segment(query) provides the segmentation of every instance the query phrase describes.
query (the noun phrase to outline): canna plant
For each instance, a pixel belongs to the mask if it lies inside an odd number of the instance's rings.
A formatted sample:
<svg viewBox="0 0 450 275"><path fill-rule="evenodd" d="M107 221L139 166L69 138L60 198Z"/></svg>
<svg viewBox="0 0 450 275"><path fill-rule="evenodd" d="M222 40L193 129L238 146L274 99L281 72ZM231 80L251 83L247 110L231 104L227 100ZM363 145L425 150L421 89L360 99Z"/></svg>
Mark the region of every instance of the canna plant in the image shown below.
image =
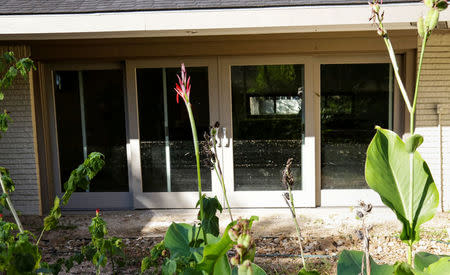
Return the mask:
<svg viewBox="0 0 450 275"><path fill-rule="evenodd" d="M147 272L160 266L161 273L165 275L180 274L199 274L204 275L208 274L225 275L235 274L242 275L252 274L257 275L262 275L266 274L260 267L253 263L255 247L250 234L253 222L258 220L258 217L254 216L247 220L242 219L232 221L226 228L222 236L219 236L219 221L216 215L217 210L222 211L222 206L216 197L209 198L202 194L201 188L199 147L196 128L192 110L189 99L190 91L190 79L187 75L184 63L181 67L181 76L177 76L180 82L176 84L177 102L181 96L185 103L189 116L192 130L198 175L198 184L199 200L196 206L201 206L197 217L200 221L200 226L181 223L172 223L166 233L163 241L152 248L150 256L143 259L141 265L141 273ZM208 150L214 149L214 154L216 154L215 141L215 131L210 131L207 142ZM226 253L235 246L239 261L233 260L234 269L232 268ZM217 154L213 159L212 152L207 153L210 162L217 162ZM218 172L219 179L223 184L223 175ZM226 197L226 189L224 193ZM232 218L230 210L230 218Z"/></svg>
<svg viewBox="0 0 450 275"><path fill-rule="evenodd" d="M424 4L429 9L425 17L420 17L417 23L418 33L422 40L413 99L411 103L399 74L399 68L395 57L395 53L387 32L383 24L384 13L380 8L380 3L375 0L371 4L372 14L371 19L377 26L377 32L383 39L386 45L395 76L407 109L410 114L410 136L403 141L395 132L376 126L377 131L368 148L365 169L365 175L368 185L379 194L384 204L393 210L397 217L403 225L400 239L408 245L407 263L397 263L393 268L394 274L448 274L435 271L438 270L450 270L450 257L445 257L441 260L436 257L434 262L430 261L422 270L414 269L413 264L413 246L420 238L420 226L435 215L439 202L439 194L428 166L416 149L423 143L423 137L415 132L415 116L422 63L427 42L432 32L438 24L439 13L447 8L447 0L425 0ZM355 258L362 257L361 252L347 252L341 254L338 266L338 274L348 274L347 263L351 257ZM380 274L373 271L377 265L372 265L372 274ZM428 273L428 269L433 270L433 273ZM360 265L357 269L361 269Z"/></svg>

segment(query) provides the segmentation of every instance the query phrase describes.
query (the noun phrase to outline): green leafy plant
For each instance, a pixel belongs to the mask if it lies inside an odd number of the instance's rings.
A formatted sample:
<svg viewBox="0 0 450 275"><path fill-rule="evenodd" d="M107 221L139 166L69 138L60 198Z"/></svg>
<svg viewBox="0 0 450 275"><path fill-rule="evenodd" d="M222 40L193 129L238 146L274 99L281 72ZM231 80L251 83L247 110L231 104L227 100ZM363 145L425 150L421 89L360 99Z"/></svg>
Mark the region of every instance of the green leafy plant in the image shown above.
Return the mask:
<svg viewBox="0 0 450 275"><path fill-rule="evenodd" d="M78 168L74 170L65 186L66 191L63 196L61 201L58 196L55 197L54 204L49 214L44 220L44 224L43 229L35 244L35 236L28 231L24 230L18 214L10 198L10 194L15 191L15 185L10 176L9 172L6 168L0 167L0 184L3 192L0 198L0 212L7 208L14 217L15 224L3 221L0 217L0 271L10 274L35 274L36 272L58 274L64 264L68 272L73 265L74 261L80 263L84 256L79 253L67 259L58 259L55 263L51 264L41 262L41 255L38 246L44 232L54 229L57 225L61 216L61 206L66 205L71 195L77 188L86 189L89 184L91 179L101 170L104 165L104 155L93 151L87 158ZM4 95L3 91L11 86L15 78L19 74L26 79L30 71L35 68L32 60L28 58L24 58L17 60L12 52L6 52L0 59L0 72L2 76L0 80L0 100L4 100ZM0 132L6 132L8 128L8 123L11 119L8 112L5 110L0 116ZM13 231L20 231L15 235Z"/></svg>
<svg viewBox="0 0 450 275"><path fill-rule="evenodd" d="M222 212L223 208L217 198L209 198L202 194L201 190L198 142L192 110L189 102L190 88L190 80L187 76L184 64L181 65L181 76L177 76L180 83L176 84L177 102L180 95L185 103L190 119L197 163L199 199L196 206L201 206L197 217L200 221L200 226L180 223L174 223L168 228L163 241L152 249L149 257L145 257L141 263L141 274L160 264L161 274L225 274L266 274L263 270L252 262L254 257L255 247L250 232L253 222L259 218L253 216L248 220L233 221L229 205L227 204L232 222L227 227L223 235L219 238L219 219L216 215L217 211ZM206 147L209 166L215 169L222 184L223 184L223 175L218 172L221 166L216 166L217 158L215 141L216 129L205 136L207 142ZM235 245L237 257L233 263L237 266L232 270L226 253ZM226 197L225 185L223 192Z"/></svg>
<svg viewBox="0 0 450 275"><path fill-rule="evenodd" d="M112 270L115 275L117 271L115 268L117 266L123 266L123 262L122 260L125 256L123 250L123 244L121 239L116 237L106 238L107 233L108 234L106 222L100 217L99 211L97 208L96 215L92 220L89 230L92 239L90 244L84 249L85 255L87 259L92 261L95 266L97 270L97 274L100 274L101 268L106 266L109 258L110 262L111 260Z"/></svg>
<svg viewBox="0 0 450 275"><path fill-rule="evenodd" d="M65 205L56 195L54 204L48 216L44 218L44 225L41 234L34 244L31 241L37 239L28 231L20 229L22 225L18 216L16 218L16 224L0 221L1 225L0 232L0 237L4 242L0 247L0 271L6 271L10 274L15 274L16 270L20 270L19 274L26 274L36 272L58 274L64 264L68 272L73 266L74 262L80 263L85 258L77 254L67 259L58 259L55 263L51 264L40 262L41 256L38 245L44 233L53 229L58 225L61 214L60 206ZM72 174L76 173L77 170L86 171L90 171L89 180L92 179L104 164L104 158L102 154L98 153L91 153L88 157ZM0 172L2 176L2 182L8 183L5 185L8 191L8 199L10 194L14 189L14 182L9 178L9 174L6 169L2 168ZM11 201L11 204L4 204L9 209L15 209ZM19 234L13 235L13 230L19 230ZM70 197L70 196L67 197L67 201Z"/></svg>
<svg viewBox="0 0 450 275"><path fill-rule="evenodd" d="M410 136L404 141L395 133L377 126L375 136L368 147L365 171L367 184L379 194L384 204L392 209L403 225L400 239L409 246L407 257L409 263L397 263L394 267L393 274L421 274L428 271L421 271L413 268L413 246L420 238L420 226L434 216L439 203L439 194L427 164L416 149L423 143L423 137L415 133L415 127L414 123L423 57L427 42L433 30L437 25L440 12L446 9L448 4L446 0L424 0L425 6L429 9L427 15L418 19L418 34L422 38L422 42L412 104L408 96L399 74L399 70L392 45L383 23L384 15L377 0L371 2L372 14L371 20L378 26L377 32L383 39L387 48L395 76L406 106L410 114ZM434 272L446 263L445 259L433 267L429 266ZM338 264L338 274L348 274L339 269ZM355 256L356 252L344 252Z"/></svg>

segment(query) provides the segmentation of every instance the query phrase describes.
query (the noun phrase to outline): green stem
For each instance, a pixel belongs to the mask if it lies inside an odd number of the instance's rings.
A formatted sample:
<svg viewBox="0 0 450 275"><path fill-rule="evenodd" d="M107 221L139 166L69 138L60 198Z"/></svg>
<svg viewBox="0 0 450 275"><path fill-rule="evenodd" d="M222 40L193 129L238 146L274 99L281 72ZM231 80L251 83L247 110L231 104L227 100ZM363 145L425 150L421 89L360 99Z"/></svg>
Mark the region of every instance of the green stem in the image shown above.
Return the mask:
<svg viewBox="0 0 450 275"><path fill-rule="evenodd" d="M199 146L197 132L194 118L191 106L191 105L187 100L186 105L187 109L190 121L190 122L193 138L194 147L196 159L197 172L198 180L198 191L199 195L200 213L200 217L202 220L203 216L203 206L202 193L201 178L200 163L200 159Z"/></svg>
<svg viewBox="0 0 450 275"><path fill-rule="evenodd" d="M411 266L413 266L412 255L413 249L413 245L411 240L409 245L407 257L408 264Z"/></svg>
<svg viewBox="0 0 450 275"><path fill-rule="evenodd" d="M200 164L200 158L199 145L196 127L194 118L190 102L187 100L185 101L190 121L192 132L194 147L196 159L197 172L198 182L199 204L200 204L200 220L203 220L204 216L203 200L202 195L201 177ZM207 244L206 233L203 231L204 240L205 244Z"/></svg>
<svg viewBox="0 0 450 275"><path fill-rule="evenodd" d="M23 233L24 231L23 227L16 211L8 193L4 185L3 181L1 177L1 172L0 174L0 184L2 188L3 193L6 194L6 200L9 207L9 209L13 216L19 229L20 233Z"/></svg>
<svg viewBox="0 0 450 275"><path fill-rule="evenodd" d="M300 228L297 220L296 215L293 196L290 185L289 187L288 185L289 196L291 207L291 212L295 225L299 243L301 255L301 257L304 269L307 270L307 267L305 261L303 247L302 248L301 233Z"/></svg>
<svg viewBox="0 0 450 275"><path fill-rule="evenodd" d="M228 200L226 193L226 190L223 177L218 171L217 167L215 166L214 165L214 169L221 184L222 188L222 189L227 206L231 221L232 223L233 221L233 219L230 206Z"/></svg>
<svg viewBox="0 0 450 275"><path fill-rule="evenodd" d="M418 94L419 85L421 73L422 64L426 45L429 36L428 32L424 37L422 41L421 52L420 54L418 67L415 87L413 104L411 113L410 126L410 130L412 136L414 133L414 115L415 113L417 100Z"/></svg>
<svg viewBox="0 0 450 275"><path fill-rule="evenodd" d="M395 55L395 53L392 45L387 35L384 36L384 41L386 45L393 68L394 73L403 98L405 102L407 108L410 113L411 113L412 109L412 107L408 96L406 90L402 81L399 73L399 69Z"/></svg>
<svg viewBox="0 0 450 275"><path fill-rule="evenodd" d="M217 149L215 137L211 135L211 137L213 145L214 152L215 162L214 168L221 184L224 196L227 206L231 221L232 223L233 221L233 219L231 211L231 207L230 207L226 192L226 189L224 181L223 174L221 169L220 164L217 153Z"/></svg>
<svg viewBox="0 0 450 275"><path fill-rule="evenodd" d="M36 243L36 245L37 247L45 231L44 228L41 232L39 237Z"/></svg>

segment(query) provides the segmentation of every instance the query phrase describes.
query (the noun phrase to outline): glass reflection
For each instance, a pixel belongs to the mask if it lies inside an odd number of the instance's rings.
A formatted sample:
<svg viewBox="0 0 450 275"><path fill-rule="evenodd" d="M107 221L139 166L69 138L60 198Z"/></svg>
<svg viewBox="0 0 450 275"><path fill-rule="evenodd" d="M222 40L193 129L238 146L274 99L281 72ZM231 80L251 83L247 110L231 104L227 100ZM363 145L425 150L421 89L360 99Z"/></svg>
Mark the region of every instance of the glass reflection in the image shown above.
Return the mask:
<svg viewBox="0 0 450 275"><path fill-rule="evenodd" d="M301 148L303 132L304 65L263 65L259 66L231 66L232 85L233 141L234 173L234 183L236 191L255 190L283 190L281 183L281 172L288 158L294 157L293 171L296 182L295 189L301 189Z"/></svg>
<svg viewBox="0 0 450 275"><path fill-rule="evenodd" d="M357 189L368 188L364 176L364 166L367 147L375 132L374 125L389 128L389 113L393 111L389 107L392 100L392 76L389 64L328 64L321 66L321 170L321 181L322 189Z"/></svg>
<svg viewBox="0 0 450 275"><path fill-rule="evenodd" d="M196 163L192 139L192 134L188 115L182 101L177 105L176 100L176 94L173 90L174 84L178 81L176 76L180 68L155 68L153 69L137 69L137 79L140 135L142 183L144 192L180 192L197 191L197 176ZM203 133L209 129L209 106L208 67L194 67L186 69L191 77L192 92L190 98L200 140ZM205 191L211 191L211 176L209 168L201 167L202 186Z"/></svg>

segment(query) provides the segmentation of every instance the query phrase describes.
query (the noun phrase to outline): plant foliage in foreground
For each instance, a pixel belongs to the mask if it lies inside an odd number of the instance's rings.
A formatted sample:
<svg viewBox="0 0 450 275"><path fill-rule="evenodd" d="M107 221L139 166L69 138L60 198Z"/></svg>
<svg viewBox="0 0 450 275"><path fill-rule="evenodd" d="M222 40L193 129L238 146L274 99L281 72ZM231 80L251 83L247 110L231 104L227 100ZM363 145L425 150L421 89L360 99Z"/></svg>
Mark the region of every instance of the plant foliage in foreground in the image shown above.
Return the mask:
<svg viewBox="0 0 450 275"><path fill-rule="evenodd" d="M413 246L420 238L420 226L435 215L439 202L439 194L427 164L416 149L423 143L423 137L415 133L414 123L421 69L426 44L433 30L438 25L439 13L447 8L447 0L424 0L425 6L429 9L426 17L420 17L417 24L418 28L418 33L422 40L421 50L419 58L413 102L409 100L406 90L400 77L394 51L386 30L383 24L384 12L380 10L380 6L377 0L371 2L372 14L371 18L378 27L377 32L383 38L388 50L396 78L406 106L410 114L410 136L404 141L395 133L377 126L375 136L368 147L365 171L366 180L369 186L379 194L384 204L393 210L403 227L400 237L409 247L407 258L409 263L397 262L394 266L378 265L371 260L371 267L363 270L364 274L447 274L450 269L450 257L429 255L425 258L423 254L417 253L414 259L415 268L413 264ZM338 274L359 274L361 270L361 260L363 252L355 251L343 251L340 256L338 263Z"/></svg>
<svg viewBox="0 0 450 275"><path fill-rule="evenodd" d="M195 123L189 99L191 86L190 79L187 75L184 64L181 65L181 75L175 89L177 93L177 102L182 98L185 103L190 120L197 163L199 199L196 206L200 207L198 215L199 226L180 223L174 223L168 228L163 241L152 249L150 256L143 259L141 265L141 273L149 271L151 267L156 268L160 265L161 272L165 275L180 274L213 274L224 275L237 274L241 275L250 274L266 274L262 269L253 263L255 251L255 246L250 233L253 222L259 218L254 216L249 219L240 219L234 222L229 208L231 221L220 238L219 233L219 220L216 215L217 211L222 212L223 208L217 198L209 198L202 194L200 176L199 147ZM234 247L236 256L232 258L233 269L228 259L227 252ZM209 161L214 162L215 169L219 169L215 163L217 159L211 155L215 150L209 154ZM215 138L215 132L211 132L208 141ZM219 180L223 183L223 174L218 173ZM215 146L214 142L208 150ZM226 189L222 190L226 197Z"/></svg>
<svg viewBox="0 0 450 275"><path fill-rule="evenodd" d="M112 262L114 272L114 261L116 256L123 256L121 239L116 238L104 239L107 232L105 222L97 215L89 229L92 235L93 241L84 251L66 259L59 259L53 264L41 262L41 255L38 245L44 233L57 227L61 214L61 207L67 204L73 192L79 189L86 190L92 179L104 166L104 156L100 153L92 152L81 165L72 172L68 181L64 184L65 192L61 198L56 196L51 210L48 216L44 218L44 225L40 235L37 239L31 232L24 230L18 214L10 198L10 194L15 191L15 186L7 168L0 167L0 184L3 192L0 198L0 272L6 272L6 274L28 274L45 273L58 274L64 265L67 272L77 263L81 263L84 259L91 260L97 267L97 273L101 272L99 267L104 267L109 256ZM18 73L26 79L30 70L35 69L32 59L26 58L17 60L12 52L6 52L0 59L0 100L4 99L3 91L11 86ZM8 123L11 119L8 112L4 110L0 115L0 132L6 132L8 128ZM16 223L4 222L2 216L4 209L10 210Z"/></svg>

